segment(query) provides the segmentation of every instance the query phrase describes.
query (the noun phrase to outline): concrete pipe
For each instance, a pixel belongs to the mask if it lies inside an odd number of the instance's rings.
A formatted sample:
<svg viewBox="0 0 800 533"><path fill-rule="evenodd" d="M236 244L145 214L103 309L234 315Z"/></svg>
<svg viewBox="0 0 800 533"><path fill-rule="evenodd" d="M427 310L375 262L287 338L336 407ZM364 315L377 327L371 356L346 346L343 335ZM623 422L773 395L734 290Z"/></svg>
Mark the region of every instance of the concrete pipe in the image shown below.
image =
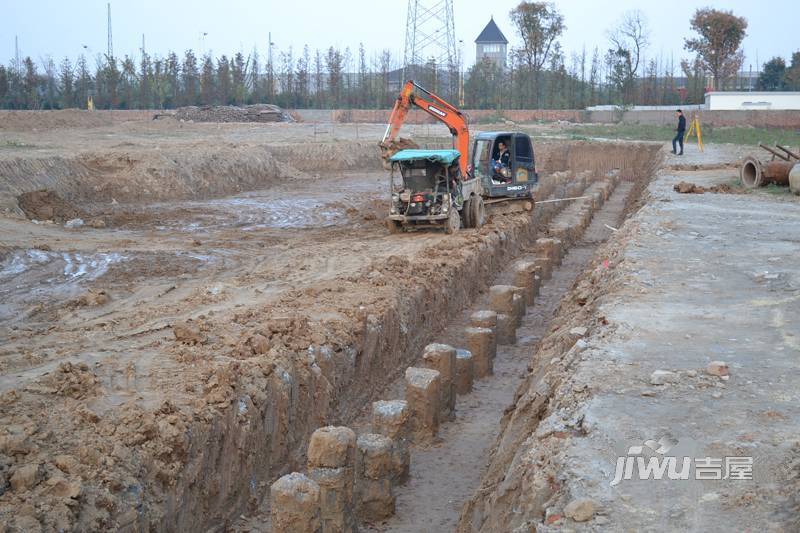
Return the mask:
<svg viewBox="0 0 800 533"><path fill-rule="evenodd" d="M789 175L789 183L790 191L796 195L800 195L800 163L796 163L792 168Z"/></svg>
<svg viewBox="0 0 800 533"><path fill-rule="evenodd" d="M764 163L754 157L751 156L744 159L740 171L740 178L743 186L747 188L755 188L765 186L770 183L774 183L780 185L788 185L789 176L793 163L782 161L771 161Z"/></svg>

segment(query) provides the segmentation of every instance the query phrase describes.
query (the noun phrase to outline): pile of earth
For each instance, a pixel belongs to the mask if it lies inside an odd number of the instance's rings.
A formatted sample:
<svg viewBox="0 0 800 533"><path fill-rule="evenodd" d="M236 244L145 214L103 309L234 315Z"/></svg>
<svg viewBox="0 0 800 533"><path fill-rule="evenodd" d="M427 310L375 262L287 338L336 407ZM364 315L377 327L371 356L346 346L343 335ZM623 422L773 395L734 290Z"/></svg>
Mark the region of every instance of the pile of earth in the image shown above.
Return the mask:
<svg viewBox="0 0 800 533"><path fill-rule="evenodd" d="M399 137L398 139L391 141L378 143L381 150L381 156L383 167L387 170L392 169L389 160L393 155L402 150L409 149L415 149L420 148L418 144L409 138Z"/></svg>
<svg viewBox="0 0 800 533"><path fill-rule="evenodd" d="M704 187L690 182L681 181L672 188L677 192L683 194L702 194L706 192L730 194L741 194L746 192L746 189L725 184L716 185L708 187Z"/></svg>
<svg viewBox="0 0 800 533"><path fill-rule="evenodd" d="M242 122L294 122L293 117L287 112L277 106L269 104L259 104L243 106L190 106L177 108L175 112L175 118L179 120L198 122L231 123Z"/></svg>
<svg viewBox="0 0 800 533"><path fill-rule="evenodd" d="M68 202L52 191L43 189L27 192L22 194L17 197L17 201L20 208L29 219L42 221L49 220L60 223L75 219L82 219L86 220L89 216L85 211Z"/></svg>

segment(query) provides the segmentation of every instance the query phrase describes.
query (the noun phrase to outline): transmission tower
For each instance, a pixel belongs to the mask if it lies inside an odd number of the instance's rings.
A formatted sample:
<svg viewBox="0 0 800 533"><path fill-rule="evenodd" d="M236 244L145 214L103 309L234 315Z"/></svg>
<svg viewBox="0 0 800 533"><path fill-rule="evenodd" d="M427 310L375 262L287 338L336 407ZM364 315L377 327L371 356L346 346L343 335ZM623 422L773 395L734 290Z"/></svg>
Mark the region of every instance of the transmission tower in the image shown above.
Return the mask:
<svg viewBox="0 0 800 533"><path fill-rule="evenodd" d="M417 77L423 66L430 65L434 67L435 71L447 71L457 64L457 55L453 11L453 0L408 0L408 8L403 69L403 81Z"/></svg>
<svg viewBox="0 0 800 533"><path fill-rule="evenodd" d="M111 10L111 6L110 1L107 5L107 41L107 54L109 59L113 57L113 48L112 29Z"/></svg>

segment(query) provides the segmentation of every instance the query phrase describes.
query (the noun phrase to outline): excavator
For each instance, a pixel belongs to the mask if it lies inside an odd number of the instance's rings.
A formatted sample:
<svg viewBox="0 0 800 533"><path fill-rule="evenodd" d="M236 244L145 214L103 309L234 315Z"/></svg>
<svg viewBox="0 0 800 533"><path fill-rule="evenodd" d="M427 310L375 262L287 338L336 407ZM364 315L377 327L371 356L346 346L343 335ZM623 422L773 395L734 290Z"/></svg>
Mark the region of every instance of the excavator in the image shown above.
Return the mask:
<svg viewBox="0 0 800 533"><path fill-rule="evenodd" d="M471 140L467 118L461 111L414 81L410 79L403 87L392 110L384 136L379 144L384 162L392 172L391 180L394 184L394 170L399 168L404 183L398 186L393 185L392 207L387 223L392 232L409 226L442 224L448 233L452 233L456 224L452 211L460 213L460 227L481 227L485 218L485 206L502 213L533 209L532 191L538 181L532 144L529 135L519 132L480 132ZM418 108L447 126L453 138L453 150L414 150L415 144L407 139L399 138L399 134L411 108ZM509 152L505 158L501 157L501 144ZM428 181L418 179L424 173L428 176ZM412 200L429 198L422 202Z"/></svg>

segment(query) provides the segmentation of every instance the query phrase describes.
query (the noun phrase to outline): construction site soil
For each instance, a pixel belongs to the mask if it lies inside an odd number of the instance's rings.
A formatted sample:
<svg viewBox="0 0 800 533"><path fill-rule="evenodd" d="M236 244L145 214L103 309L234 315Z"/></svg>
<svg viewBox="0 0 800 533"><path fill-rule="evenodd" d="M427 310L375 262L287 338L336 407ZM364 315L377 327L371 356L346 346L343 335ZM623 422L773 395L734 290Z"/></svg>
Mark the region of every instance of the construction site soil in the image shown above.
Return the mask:
<svg viewBox="0 0 800 533"><path fill-rule="evenodd" d="M462 230L452 236L426 231L390 235L384 224L389 186L378 156L379 125L337 125L335 130L310 124L190 124L171 121L112 119L110 124L71 125L69 131L4 126L0 131L0 440L0 525L23 531L185 531L260 530L270 484L281 475L303 468L308 439L316 428L333 423L357 426L368 403L382 398L428 343L443 337L455 343L457 318L482 299L505 267L524 254L569 202L543 204L530 213L495 216L481 230ZM529 365L521 362L535 350L561 351L571 337L550 325L550 313L570 311L556 304L589 262L594 250L638 203L660 161L659 143L537 142L538 201L575 195L574 177L585 170L592 181L617 168L623 180L615 206L583 239L537 319L527 325L529 340L514 348L515 361L489 385L511 393ZM490 529L492 508L474 509L511 457L500 439L488 472L471 464L456 465L472 480L449 507L442 529L454 528L463 502L481 487L460 518L464 529ZM516 400L500 395L473 429L493 425L473 442L485 449L497 433L503 405ZM447 132L426 129L411 130L425 147L447 143ZM398 532L417 504L399 504L398 523L382 526ZM581 283L600 268L595 261Z"/></svg>

